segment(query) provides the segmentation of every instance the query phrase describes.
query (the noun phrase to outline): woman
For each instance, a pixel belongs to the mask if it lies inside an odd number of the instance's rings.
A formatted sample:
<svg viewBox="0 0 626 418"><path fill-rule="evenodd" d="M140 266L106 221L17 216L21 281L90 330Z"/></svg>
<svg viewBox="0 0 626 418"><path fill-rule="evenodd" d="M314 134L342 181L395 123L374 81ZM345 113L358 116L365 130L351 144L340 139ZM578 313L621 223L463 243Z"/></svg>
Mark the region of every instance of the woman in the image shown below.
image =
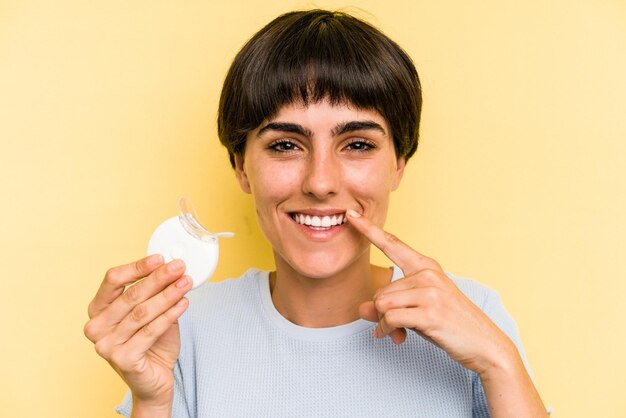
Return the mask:
<svg viewBox="0 0 626 418"><path fill-rule="evenodd" d="M523 363L515 327L495 293L476 283L447 275L435 260L423 256L383 230L390 194L400 183L406 162L416 150L422 97L416 70L406 53L378 30L346 14L316 10L283 14L258 32L237 55L224 82L218 119L220 140L227 148L242 190L254 197L259 225L273 248L276 272L249 270L238 280L210 283L185 296L192 286L180 260L164 265L161 257L153 256L109 270L89 309L90 318L84 333L131 388L119 412L136 417L279 416L389 416L452 417L460 416L535 417L547 415ZM370 244L378 246L396 265L392 269L370 265Z"/></svg>

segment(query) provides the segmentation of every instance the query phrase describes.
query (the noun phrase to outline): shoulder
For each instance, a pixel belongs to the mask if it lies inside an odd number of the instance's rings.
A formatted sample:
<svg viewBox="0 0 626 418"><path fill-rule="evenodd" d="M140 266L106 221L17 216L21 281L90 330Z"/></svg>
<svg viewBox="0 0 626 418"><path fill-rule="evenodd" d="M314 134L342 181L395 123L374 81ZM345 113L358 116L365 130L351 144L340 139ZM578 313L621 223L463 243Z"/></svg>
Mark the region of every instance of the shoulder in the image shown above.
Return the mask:
<svg viewBox="0 0 626 418"><path fill-rule="evenodd" d="M496 291L481 283L470 279L458 277L446 272L446 274L466 296L469 299L485 313L495 323L507 334L516 334L517 332L515 323L510 315L506 310L499 295Z"/></svg>
<svg viewBox="0 0 626 418"><path fill-rule="evenodd" d="M452 280L459 289L466 297L486 314L492 322L496 324L517 346L524 360L523 350L517 326L514 320L506 309L498 293L494 290L483 284L471 279L458 277L446 271L446 276ZM393 279L396 280L403 276L402 272L398 267L394 266L394 270Z"/></svg>
<svg viewBox="0 0 626 418"><path fill-rule="evenodd" d="M530 374L530 369L527 363L516 322L506 309L498 293L494 290L484 285L473 280L457 277L447 272L446 274L468 298L486 314L492 322L496 324L513 342L517 347L522 359Z"/></svg>
<svg viewBox="0 0 626 418"><path fill-rule="evenodd" d="M446 271L446 276L452 280L462 293L476 305L484 311L488 306L491 303L495 300L499 301L499 297L496 291L483 284L471 279L458 277Z"/></svg>
<svg viewBox="0 0 626 418"><path fill-rule="evenodd" d="M499 297L496 291L493 290L487 286L471 279L463 278L454 275L448 272L445 272L446 276L456 285L463 294L482 310L484 311L489 308L489 305L495 302L500 303ZM405 275L400 268L394 265L390 268L393 268L392 281L400 279Z"/></svg>
<svg viewBox="0 0 626 418"><path fill-rule="evenodd" d="M205 298L220 292L242 291L249 287L257 280L263 277L267 272L253 268L250 268L237 278L229 278L216 282L208 282L201 286L189 292L188 296L195 298Z"/></svg>
<svg viewBox="0 0 626 418"><path fill-rule="evenodd" d="M199 318L207 319L209 315L213 317L217 316L226 315L236 310L249 306L254 302L259 300L259 286L262 280L266 279L267 272L255 269L249 269L240 278L231 278L218 282L209 282L189 292L186 297L189 299L189 307L181 319L184 321L193 321Z"/></svg>
<svg viewBox="0 0 626 418"><path fill-rule="evenodd" d="M498 293L494 290L485 285L470 279L457 277L447 272L446 274L468 298L477 306L494 322L504 331L510 336L517 333L516 325L513 319L506 309Z"/></svg>

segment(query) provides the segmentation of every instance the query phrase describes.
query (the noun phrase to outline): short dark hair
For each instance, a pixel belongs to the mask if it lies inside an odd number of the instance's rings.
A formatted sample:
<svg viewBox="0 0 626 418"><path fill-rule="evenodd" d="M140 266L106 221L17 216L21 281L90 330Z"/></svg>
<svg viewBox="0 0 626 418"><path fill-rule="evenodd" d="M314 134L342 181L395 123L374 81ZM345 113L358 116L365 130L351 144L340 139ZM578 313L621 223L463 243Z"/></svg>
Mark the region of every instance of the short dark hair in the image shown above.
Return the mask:
<svg viewBox="0 0 626 418"><path fill-rule="evenodd" d="M265 26L246 43L235 58L226 76L220 99L218 114L218 134L221 142L227 148L233 167L235 154L244 155L247 133L255 129L264 121L274 116L282 106L296 102L315 103L327 97L333 104L348 103L362 109L373 109L382 115L390 126L397 156L409 159L417 149L422 98L419 78L413 62L404 50L373 26L346 13L321 10L291 12L281 15Z"/></svg>

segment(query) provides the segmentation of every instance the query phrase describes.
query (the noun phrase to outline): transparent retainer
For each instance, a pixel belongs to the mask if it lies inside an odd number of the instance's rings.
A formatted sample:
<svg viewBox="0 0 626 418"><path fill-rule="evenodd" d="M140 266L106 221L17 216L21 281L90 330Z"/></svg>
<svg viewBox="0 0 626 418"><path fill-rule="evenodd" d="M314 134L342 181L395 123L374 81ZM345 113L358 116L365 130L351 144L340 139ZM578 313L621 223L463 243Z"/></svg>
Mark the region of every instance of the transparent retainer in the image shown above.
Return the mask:
<svg viewBox="0 0 626 418"><path fill-rule="evenodd" d="M187 197L181 197L179 200L179 219L183 227L189 234L202 241L212 243L217 243L218 238L229 238L234 236L234 233L230 232L211 233L206 228L201 225L197 219L197 216L190 201Z"/></svg>

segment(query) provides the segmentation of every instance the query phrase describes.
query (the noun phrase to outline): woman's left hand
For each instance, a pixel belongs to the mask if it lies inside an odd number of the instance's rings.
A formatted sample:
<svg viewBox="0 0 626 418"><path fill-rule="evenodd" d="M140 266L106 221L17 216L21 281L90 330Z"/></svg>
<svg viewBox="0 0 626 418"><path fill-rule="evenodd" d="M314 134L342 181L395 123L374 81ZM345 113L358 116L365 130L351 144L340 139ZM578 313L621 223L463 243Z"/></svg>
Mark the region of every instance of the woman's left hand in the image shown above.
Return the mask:
<svg viewBox="0 0 626 418"><path fill-rule="evenodd" d="M358 308L361 318L378 323L374 334L378 339L389 335L396 344L402 344L406 338L406 329L411 329L446 351L451 357L465 367L481 375L487 372L491 367L519 361L519 355L514 344L474 303L469 300L447 276L436 261L417 252L394 236L386 232L363 216L348 216L350 224L384 252L404 273L404 278L395 281L377 290L372 301L365 302Z"/></svg>

